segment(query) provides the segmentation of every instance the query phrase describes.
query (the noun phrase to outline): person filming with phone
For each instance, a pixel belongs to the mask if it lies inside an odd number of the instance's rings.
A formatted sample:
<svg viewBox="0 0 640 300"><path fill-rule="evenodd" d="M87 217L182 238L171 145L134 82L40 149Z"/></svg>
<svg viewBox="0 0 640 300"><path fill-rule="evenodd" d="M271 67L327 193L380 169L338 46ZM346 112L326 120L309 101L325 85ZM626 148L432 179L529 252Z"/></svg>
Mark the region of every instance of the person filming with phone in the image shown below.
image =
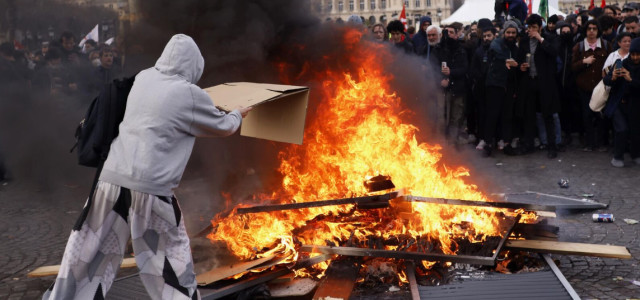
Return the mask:
<svg viewBox="0 0 640 300"><path fill-rule="evenodd" d="M614 66L603 79L604 84L611 87L609 98L603 110L604 114L608 117L612 119L614 131L614 155L611 162L612 166L617 167L624 167L624 154L627 148L627 144L629 141L629 150L631 158L636 165L640 165L640 38L636 38L631 41L630 45L628 58L623 60L619 59L615 62Z"/></svg>

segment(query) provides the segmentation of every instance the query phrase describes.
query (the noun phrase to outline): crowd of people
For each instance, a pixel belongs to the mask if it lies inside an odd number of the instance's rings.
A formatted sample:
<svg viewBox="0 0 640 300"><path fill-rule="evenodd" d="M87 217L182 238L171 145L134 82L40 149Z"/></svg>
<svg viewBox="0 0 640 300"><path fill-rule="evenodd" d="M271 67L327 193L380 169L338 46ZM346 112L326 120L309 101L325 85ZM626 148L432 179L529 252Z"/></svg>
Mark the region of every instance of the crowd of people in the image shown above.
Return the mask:
<svg viewBox="0 0 640 300"><path fill-rule="evenodd" d="M72 107L76 110L82 110L87 108L92 99L96 96L103 85L122 75L123 63L121 54L120 39L113 45L99 44L93 40L86 40L81 48L78 39L70 32L63 32L58 39L41 41L36 49L30 49L17 43L4 42L0 44L0 97L2 108L6 110L11 103L26 103L24 99L50 99L60 105L62 109ZM0 182L8 180L10 175L2 154L6 146L0 143ZM10 101L13 99L21 99L21 101Z"/></svg>
<svg viewBox="0 0 640 300"><path fill-rule="evenodd" d="M423 61L428 77L439 91L423 101L432 101L437 112L432 117L451 145L474 143L484 156L491 156L498 150L507 155L523 155L539 150L546 150L548 158L554 158L569 145L578 144L583 151L613 152L612 167L624 167L624 154L628 152L635 164L640 164L640 48L639 4L627 3L623 7L611 6L586 10L565 17L554 15L545 20L540 15L532 14L525 18L511 17L504 19L481 19L466 26L458 22L437 27L428 16L422 17L417 28L406 29L399 19L383 24L375 24L369 27L371 38L381 43L389 43L398 48L398 52L420 57ZM595 111L590 108L594 88L602 82L608 94L608 100L602 111ZM356 18L349 18L348 22L363 24Z"/></svg>

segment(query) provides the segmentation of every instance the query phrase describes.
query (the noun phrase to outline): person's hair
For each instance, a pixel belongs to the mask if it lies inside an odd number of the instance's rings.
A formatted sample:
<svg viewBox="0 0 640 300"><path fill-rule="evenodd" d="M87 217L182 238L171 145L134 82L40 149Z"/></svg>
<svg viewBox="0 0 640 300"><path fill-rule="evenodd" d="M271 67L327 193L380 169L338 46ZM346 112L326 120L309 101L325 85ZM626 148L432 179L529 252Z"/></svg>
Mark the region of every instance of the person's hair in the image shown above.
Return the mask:
<svg viewBox="0 0 640 300"><path fill-rule="evenodd" d="M432 25L428 26L428 27L426 31L427 33L432 30L435 29L437 30L438 35L441 35L442 33L442 29L437 25Z"/></svg>
<svg viewBox="0 0 640 300"><path fill-rule="evenodd" d="M631 39L635 38L634 37L631 33L627 32L620 32L616 37L616 43L620 43L624 37L629 37Z"/></svg>
<svg viewBox="0 0 640 300"><path fill-rule="evenodd" d="M628 16L624 18L623 23L625 24L634 23L638 23L639 21L638 17L636 16Z"/></svg>
<svg viewBox="0 0 640 300"><path fill-rule="evenodd" d="M494 27L486 27L485 28L484 27L482 31L483 35L485 33L483 32L490 31L495 35L497 33L497 29Z"/></svg>
<svg viewBox="0 0 640 300"><path fill-rule="evenodd" d="M618 8L612 5L607 5L602 9L604 10L608 9L614 12L615 13Z"/></svg>
<svg viewBox="0 0 640 300"><path fill-rule="evenodd" d="M611 16L606 15L602 15L598 20L599 24L603 31L605 31L611 28L615 27L615 26L617 23L617 19Z"/></svg>
<svg viewBox="0 0 640 300"><path fill-rule="evenodd" d="M66 31L61 34L60 41L61 42L64 40L62 39L67 39L65 40L71 39L75 40L75 36L70 32L68 31Z"/></svg>
<svg viewBox="0 0 640 300"><path fill-rule="evenodd" d="M372 24L371 31L373 33L376 27L381 27L384 32L383 36L383 40L388 40L388 32L385 26L381 23L377 23L373 25Z"/></svg>
<svg viewBox="0 0 640 300"><path fill-rule="evenodd" d="M573 15L570 15L565 18L565 22L569 23L570 25L573 24L577 24L577 16L572 14Z"/></svg>
<svg viewBox="0 0 640 300"><path fill-rule="evenodd" d="M459 22L454 22L450 24L449 27L454 28L454 29L456 32L456 33L461 31L463 28L463 24Z"/></svg>
<svg viewBox="0 0 640 300"><path fill-rule="evenodd" d="M416 30L414 26L409 26L407 30L407 33L409 34L413 34L417 31Z"/></svg>
<svg viewBox="0 0 640 300"><path fill-rule="evenodd" d="M592 16L593 16L594 19L596 19L603 15L604 14L604 10L603 9L599 7L594 7L596 8L591 9L588 14Z"/></svg>
<svg viewBox="0 0 640 300"><path fill-rule="evenodd" d="M589 25L595 25L597 28L597 37L600 37L602 33L602 30L597 20L590 20L586 22L583 27L583 33L585 37L587 34L588 29Z"/></svg>
<svg viewBox="0 0 640 300"><path fill-rule="evenodd" d="M540 27L542 27L542 18L540 15L536 14L532 14L526 19L525 24L529 26L532 25L537 25Z"/></svg>
<svg viewBox="0 0 640 300"><path fill-rule="evenodd" d="M47 62L58 59L61 59L62 57L60 50L58 48L52 47L54 48L50 48L45 55L45 61Z"/></svg>
<svg viewBox="0 0 640 300"><path fill-rule="evenodd" d="M547 20L547 23L551 23L555 24L559 21L559 17L558 16L554 14L555 15L551 15Z"/></svg>
<svg viewBox="0 0 640 300"><path fill-rule="evenodd" d="M98 46L97 45L97 42L96 41L92 39L87 39L89 40L86 40L85 44L88 44L94 47Z"/></svg>
<svg viewBox="0 0 640 300"><path fill-rule="evenodd" d="M106 53L112 53L112 55L114 51L113 50L111 47L103 47L100 51L100 57L101 57Z"/></svg>
<svg viewBox="0 0 640 300"><path fill-rule="evenodd" d="M387 26L387 32L391 33L394 32L399 32L404 33L405 29L404 25L401 21L397 20L392 20Z"/></svg>

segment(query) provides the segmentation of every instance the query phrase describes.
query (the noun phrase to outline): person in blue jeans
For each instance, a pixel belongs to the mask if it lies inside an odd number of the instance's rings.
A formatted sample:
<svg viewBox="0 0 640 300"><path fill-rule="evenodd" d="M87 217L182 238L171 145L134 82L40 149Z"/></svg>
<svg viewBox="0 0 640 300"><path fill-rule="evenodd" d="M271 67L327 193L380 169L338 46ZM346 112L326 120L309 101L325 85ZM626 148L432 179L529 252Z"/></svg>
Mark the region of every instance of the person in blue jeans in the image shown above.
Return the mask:
<svg viewBox="0 0 640 300"><path fill-rule="evenodd" d="M607 117L612 118L615 135L614 136L614 156L611 161L612 166L617 167L624 167L624 154L628 146L631 157L635 164L640 165L640 38L636 38L632 40L629 57L621 61L619 59L603 80L605 85L611 86L610 96L604 109L604 113Z"/></svg>

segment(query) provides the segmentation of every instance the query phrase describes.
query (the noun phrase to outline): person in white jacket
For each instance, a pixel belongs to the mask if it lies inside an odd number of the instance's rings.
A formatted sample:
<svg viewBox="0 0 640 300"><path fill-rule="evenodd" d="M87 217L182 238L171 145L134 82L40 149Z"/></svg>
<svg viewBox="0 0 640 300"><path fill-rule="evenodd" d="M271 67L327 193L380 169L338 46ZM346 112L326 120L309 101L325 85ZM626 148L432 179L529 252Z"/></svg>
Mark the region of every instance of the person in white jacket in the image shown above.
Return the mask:
<svg viewBox="0 0 640 300"><path fill-rule="evenodd" d="M196 85L203 72L204 60L195 42L187 35L179 34L171 38L155 66L139 73L129 94L124 118L119 128L119 136L113 141L93 198L88 200L66 246L58 276L52 287L43 295L43 299L103 299L111 286L122 261L127 242L131 238L141 280L152 299L199 299L189 242L179 205L173 193L180 181L191 153L196 137L229 136L237 130L251 108L244 108L225 113L218 110L206 92Z"/></svg>

